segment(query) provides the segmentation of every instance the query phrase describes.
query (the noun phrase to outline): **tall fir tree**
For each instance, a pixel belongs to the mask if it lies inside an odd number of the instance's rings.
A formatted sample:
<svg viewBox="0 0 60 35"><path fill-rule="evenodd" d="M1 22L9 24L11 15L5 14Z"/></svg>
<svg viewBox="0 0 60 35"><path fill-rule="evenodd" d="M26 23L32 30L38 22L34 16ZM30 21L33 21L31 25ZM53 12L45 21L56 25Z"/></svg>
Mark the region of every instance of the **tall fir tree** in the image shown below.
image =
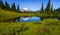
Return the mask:
<svg viewBox="0 0 60 35"><path fill-rule="evenodd" d="M2 0L0 0L0 8L2 9L6 8L5 7L3 3Z"/></svg>
<svg viewBox="0 0 60 35"><path fill-rule="evenodd" d="M11 11L16 11L16 7L14 2L11 7Z"/></svg>
<svg viewBox="0 0 60 35"><path fill-rule="evenodd" d="M43 2L42 2L41 13L44 13L43 6Z"/></svg>
<svg viewBox="0 0 60 35"><path fill-rule="evenodd" d="M17 12L19 12L20 14L19 3L17 7Z"/></svg>
<svg viewBox="0 0 60 35"><path fill-rule="evenodd" d="M53 3L51 7L51 12L53 12Z"/></svg>
<svg viewBox="0 0 60 35"><path fill-rule="evenodd" d="M10 10L10 7L7 1L5 3L5 8L6 10Z"/></svg>
<svg viewBox="0 0 60 35"><path fill-rule="evenodd" d="M48 15L51 11L50 6L50 0L48 0L48 3L46 8L46 12Z"/></svg>

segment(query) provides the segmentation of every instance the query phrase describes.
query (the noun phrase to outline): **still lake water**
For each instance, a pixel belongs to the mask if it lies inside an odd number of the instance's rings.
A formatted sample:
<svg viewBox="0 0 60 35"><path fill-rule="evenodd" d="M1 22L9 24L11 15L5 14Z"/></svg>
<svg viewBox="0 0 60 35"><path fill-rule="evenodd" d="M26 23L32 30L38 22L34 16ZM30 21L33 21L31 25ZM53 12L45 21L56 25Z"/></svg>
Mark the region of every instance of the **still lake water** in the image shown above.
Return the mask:
<svg viewBox="0 0 60 35"><path fill-rule="evenodd" d="M19 22L39 22L40 21L40 17L20 17ZM18 22L18 19L16 19L16 22Z"/></svg>
<svg viewBox="0 0 60 35"><path fill-rule="evenodd" d="M16 22L38 22L42 20L42 18L38 17L21 17L18 19L17 17ZM52 18L58 20L60 19L57 18ZM10 22L13 22L13 20L10 20Z"/></svg>

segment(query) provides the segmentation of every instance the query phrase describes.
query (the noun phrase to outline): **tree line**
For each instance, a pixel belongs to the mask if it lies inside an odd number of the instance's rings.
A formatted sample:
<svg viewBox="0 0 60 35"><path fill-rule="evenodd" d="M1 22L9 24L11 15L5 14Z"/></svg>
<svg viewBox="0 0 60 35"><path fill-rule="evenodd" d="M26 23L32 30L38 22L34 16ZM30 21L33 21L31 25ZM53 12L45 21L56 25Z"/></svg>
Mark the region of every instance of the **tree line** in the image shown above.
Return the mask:
<svg viewBox="0 0 60 35"><path fill-rule="evenodd" d="M39 12L44 14L44 13L49 15L53 14L55 16L60 15L60 8L54 9L53 8L53 2L51 6L51 0L48 0L48 3L45 9L44 10L44 5L42 1L42 6L40 11Z"/></svg>
<svg viewBox="0 0 60 35"><path fill-rule="evenodd" d="M16 12L20 12L19 5L18 3L17 10L15 4L16 3L12 3L11 8L7 1L5 2L5 6L2 1L3 0L0 0L0 8L3 9L12 11Z"/></svg>
<svg viewBox="0 0 60 35"><path fill-rule="evenodd" d="M41 12L39 13L44 13L49 14L53 12L53 3L51 7L50 0L48 0L48 3L45 9L44 10L44 5L42 1L42 3Z"/></svg>

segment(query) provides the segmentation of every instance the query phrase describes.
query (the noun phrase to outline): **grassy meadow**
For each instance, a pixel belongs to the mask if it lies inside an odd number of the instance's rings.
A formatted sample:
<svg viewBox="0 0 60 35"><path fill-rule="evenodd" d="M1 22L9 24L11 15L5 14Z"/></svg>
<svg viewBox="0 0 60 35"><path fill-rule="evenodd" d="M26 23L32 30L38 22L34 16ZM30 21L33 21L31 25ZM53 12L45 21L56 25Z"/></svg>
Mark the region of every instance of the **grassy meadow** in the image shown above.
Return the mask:
<svg viewBox="0 0 60 35"><path fill-rule="evenodd" d="M20 14L15 12L8 11L0 9L0 21L3 21L8 19L12 19L18 17L19 17Z"/></svg>
<svg viewBox="0 0 60 35"><path fill-rule="evenodd" d="M59 20L51 19L45 19L39 22L11 22L13 23L9 22L0 22L0 35L60 35L60 21Z"/></svg>

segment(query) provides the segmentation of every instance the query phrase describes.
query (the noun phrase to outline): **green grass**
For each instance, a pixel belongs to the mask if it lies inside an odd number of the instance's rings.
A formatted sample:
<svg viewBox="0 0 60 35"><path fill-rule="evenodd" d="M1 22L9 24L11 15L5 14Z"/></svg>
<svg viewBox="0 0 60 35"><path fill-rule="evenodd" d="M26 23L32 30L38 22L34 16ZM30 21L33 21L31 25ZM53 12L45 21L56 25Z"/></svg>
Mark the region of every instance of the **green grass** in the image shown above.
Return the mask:
<svg viewBox="0 0 60 35"><path fill-rule="evenodd" d="M0 9L0 21L6 20L9 19L13 19L20 16L20 14L15 12L9 11L4 10Z"/></svg>
<svg viewBox="0 0 60 35"><path fill-rule="evenodd" d="M13 23L9 22L0 22L0 35L15 35L13 34L18 35L60 35L60 21L59 20L49 19L44 19L43 21L39 22L11 22Z"/></svg>

